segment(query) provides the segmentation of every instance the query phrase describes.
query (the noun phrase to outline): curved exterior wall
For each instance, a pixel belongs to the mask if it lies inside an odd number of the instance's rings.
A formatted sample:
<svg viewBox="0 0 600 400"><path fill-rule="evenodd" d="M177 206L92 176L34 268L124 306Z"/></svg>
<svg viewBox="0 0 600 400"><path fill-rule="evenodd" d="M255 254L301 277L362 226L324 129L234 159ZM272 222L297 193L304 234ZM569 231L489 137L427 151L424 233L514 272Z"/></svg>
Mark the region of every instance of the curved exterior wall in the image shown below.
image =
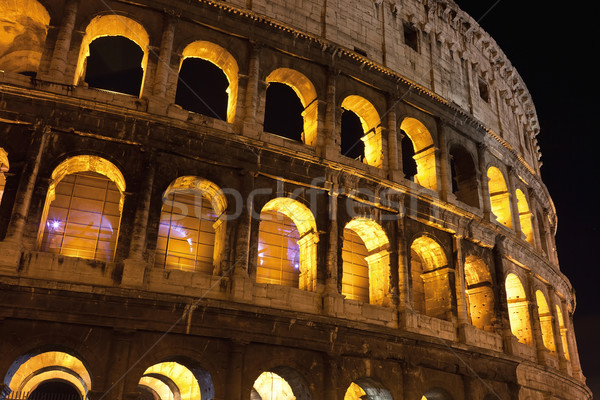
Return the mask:
<svg viewBox="0 0 600 400"><path fill-rule="evenodd" d="M0 206L0 338L0 397L15 398L17 392L37 386L15 383L26 360L48 352L65 353L81 361L83 393L93 400L139 398L139 381L151 365L174 360L194 371L201 392L191 399L256 399L255 379L267 370L285 378L297 399L355 399L346 391L354 381L369 399L592 399L579 364L572 319L576 301L569 281L560 271L554 243L555 208L539 173L538 123L534 105L523 81L491 37L451 1L327 0L141 1L16 0L5 5L4 15L30 12L28 23L10 22L38 40L21 41L3 36L0 58L0 184L4 184ZM46 251L44 231L53 229L47 213L65 176L95 171L112 182L118 223L110 227L115 250L107 261ZM215 216L208 229L214 230L207 270L190 272L159 266L162 214L170 192L199 193L209 200ZM127 36L144 50L142 90L139 97L86 87L83 81L87 46L97 36ZM187 56L205 58L222 69L230 82L227 121L189 112L174 104L180 65ZM297 288L261 281L261 210L281 213L292 219L299 233L300 276ZM270 81L293 86L304 108L303 143L264 132L265 95ZM344 242L346 226L365 242L369 301L345 296ZM340 154L342 108L358 113L365 128L365 153L362 162ZM412 140L418 172L413 181L404 177L402 153L404 134ZM61 354L39 358L41 368L68 369Z"/></svg>

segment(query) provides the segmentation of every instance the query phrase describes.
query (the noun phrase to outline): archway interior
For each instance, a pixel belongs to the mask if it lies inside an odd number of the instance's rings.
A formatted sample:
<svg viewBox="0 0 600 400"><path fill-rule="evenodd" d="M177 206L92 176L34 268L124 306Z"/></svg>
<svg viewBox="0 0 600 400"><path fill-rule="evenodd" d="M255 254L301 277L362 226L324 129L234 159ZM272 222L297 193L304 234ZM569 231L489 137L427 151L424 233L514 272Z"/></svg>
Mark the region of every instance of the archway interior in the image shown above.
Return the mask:
<svg viewBox="0 0 600 400"><path fill-rule="evenodd" d="M284 378L272 372L263 372L255 381L252 389L251 400L295 400L296 398L290 385Z"/></svg>
<svg viewBox="0 0 600 400"><path fill-rule="evenodd" d="M542 340L544 347L554 354L556 351L553 328L553 317L548 306L547 300L545 295L538 289L536 292L536 301L538 308L538 313L540 324L541 331L542 335Z"/></svg>
<svg viewBox="0 0 600 400"><path fill-rule="evenodd" d="M402 159L402 167L405 178L411 181L415 182L415 177L418 173L417 164L415 160L415 154L414 145L409 136L402 130L403 136L401 141Z"/></svg>
<svg viewBox="0 0 600 400"><path fill-rule="evenodd" d="M505 284L508 307L510 325L512 334L517 337L518 341L525 344L532 344L532 337L530 324L529 307L525 291L520 280L516 275L511 273L506 278Z"/></svg>
<svg viewBox="0 0 600 400"><path fill-rule="evenodd" d="M510 202L510 197L504 176L498 168L493 166L488 169L487 176L489 180L488 187L491 206L491 210L497 221L501 224L511 229L513 228L513 225Z"/></svg>
<svg viewBox="0 0 600 400"><path fill-rule="evenodd" d="M480 208L478 181L477 176L477 171L473 159L467 150L461 146L455 145L450 150L450 159L452 191L458 200L472 207Z"/></svg>
<svg viewBox="0 0 600 400"><path fill-rule="evenodd" d="M278 82L270 82L266 92L264 123L264 132L273 133L286 138L301 142L304 125L304 119L302 114L304 109L300 99L292 87L286 84Z"/></svg>
<svg viewBox="0 0 600 400"><path fill-rule="evenodd" d="M570 359L569 352L567 334L567 328L566 328L562 312L560 307L557 303L556 308L557 317L560 331L560 334L563 350L565 358L568 360Z"/></svg>
<svg viewBox="0 0 600 400"><path fill-rule="evenodd" d="M359 118L362 128L362 137L358 138L358 129L353 127L351 132L346 135L343 120L341 126L341 144L342 154L354 155L354 147L360 146L359 139L363 144L363 162L371 166L378 167L383 167L383 146L381 128L381 121L378 112L371 102L360 96L354 95L350 95L343 99L341 106L345 115L349 110ZM351 125L354 126L355 122L354 120Z"/></svg>
<svg viewBox="0 0 600 400"><path fill-rule="evenodd" d="M214 389L211 378L208 372L200 368L193 368L189 367L184 363L173 361L165 361L151 366L145 370L138 383L141 392L147 397L151 396L156 400L211 400L214 396Z"/></svg>
<svg viewBox="0 0 600 400"><path fill-rule="evenodd" d="M414 151L412 158L416 165L417 174L411 175L414 167L410 161L410 155L408 151L409 142L405 140L402 141L403 153L403 166L407 168L404 172L407 177L414 176L414 182L428 189L437 190L437 169L434 143L431 134L424 124L414 118L405 118L402 122L400 128L409 139Z"/></svg>
<svg viewBox="0 0 600 400"><path fill-rule="evenodd" d="M360 119L353 111L343 109L341 123L341 152L344 156L361 161L364 154L364 143L362 139L364 135L364 131Z"/></svg>
<svg viewBox="0 0 600 400"><path fill-rule="evenodd" d="M135 42L122 36L104 36L96 39L91 42L89 46L89 55L86 62L86 68L85 81L89 87L107 90L115 92L138 96L140 93L144 71L141 65L144 57L144 52Z"/></svg>
<svg viewBox="0 0 600 400"><path fill-rule="evenodd" d="M176 92L175 103L186 110L222 120L227 120L228 94L229 81L222 69L210 61L201 58L187 57L182 63L179 73L177 88Z"/></svg>
<svg viewBox="0 0 600 400"><path fill-rule="evenodd" d="M533 245L533 231L532 216L527 199L525 195L520 189L516 189L517 205L519 216L521 231L525 237L526 241Z"/></svg>
<svg viewBox="0 0 600 400"><path fill-rule="evenodd" d="M51 399L58 400L81 400L80 394L76 387L68 381L60 379L55 379L51 380L45 381L37 386L29 395L27 399L30 400L47 400Z"/></svg>
<svg viewBox="0 0 600 400"><path fill-rule="evenodd" d="M351 383L345 393L344 400L393 400L391 393L376 381L372 378L364 377L357 380Z"/></svg>
<svg viewBox="0 0 600 400"><path fill-rule="evenodd" d="M495 318L495 302L493 289L492 278L488 266L478 257L471 255L466 257L464 266L467 306L470 320L472 325L483 330L492 331L494 326Z"/></svg>
<svg viewBox="0 0 600 400"><path fill-rule="evenodd" d="M353 229L345 228L343 235L342 257L343 263L342 290L342 294L347 298L360 301L365 303L369 303L369 267L366 258L368 255L368 251L361 237Z"/></svg>

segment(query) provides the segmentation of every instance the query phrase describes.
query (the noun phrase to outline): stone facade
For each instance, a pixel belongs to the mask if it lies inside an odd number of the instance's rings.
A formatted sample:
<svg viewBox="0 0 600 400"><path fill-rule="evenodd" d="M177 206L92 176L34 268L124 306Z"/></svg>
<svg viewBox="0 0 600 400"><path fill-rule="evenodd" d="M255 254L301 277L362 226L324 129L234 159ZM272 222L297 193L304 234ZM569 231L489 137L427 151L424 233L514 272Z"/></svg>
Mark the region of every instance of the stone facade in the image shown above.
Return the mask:
<svg viewBox="0 0 600 400"><path fill-rule="evenodd" d="M67 381L92 400L143 398L141 386L156 399L266 399L259 379L266 371L284 379L293 395L270 392L279 399L592 399L580 367L572 320L575 304L572 286L560 270L554 242L556 210L540 176L537 115L526 86L492 38L451 1L327 0L138 1L14 0L0 6L11 28L37 38L21 50L15 37L2 37L0 52L0 328L0 398L14 398L17 392L31 391L47 380ZM49 244L54 222L49 216L69 178L94 173L114 187L117 224L109 227L114 240L108 257L98 256L104 222L99 222L95 257L66 252L64 232L59 247ZM169 196L186 192L207 199L215 216L210 225L210 258L206 272L160 264L163 224ZM87 87L85 76L90 43L103 36L124 36L142 48L143 79L139 97ZM190 112L175 104L179 68L187 57L206 59L221 69L229 82L226 120ZM299 276L296 287L261 278L264 239L260 211L287 216L298 230ZM295 141L263 131L267 87L274 81L293 87L304 109L303 141ZM359 161L341 155L343 109L357 113L364 129L364 157ZM344 241L350 229L364 243L368 276L349 282ZM405 176L402 146L412 143L417 172L411 180ZM171 363L194 375L195 388L184 387ZM347 291L362 284L368 285L362 298ZM80 209L69 203L68 212L85 211L87 198L81 198Z"/></svg>

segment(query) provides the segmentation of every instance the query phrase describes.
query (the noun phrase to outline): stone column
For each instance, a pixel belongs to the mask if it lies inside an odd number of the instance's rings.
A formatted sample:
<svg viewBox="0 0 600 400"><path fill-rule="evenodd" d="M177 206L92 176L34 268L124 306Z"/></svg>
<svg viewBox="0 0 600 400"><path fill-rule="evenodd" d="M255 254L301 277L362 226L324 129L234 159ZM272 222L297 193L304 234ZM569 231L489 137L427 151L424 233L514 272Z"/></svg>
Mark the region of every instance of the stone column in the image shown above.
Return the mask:
<svg viewBox="0 0 600 400"><path fill-rule="evenodd" d="M567 340L570 345L569 353L570 353L571 364L573 373L573 376L583 382L586 379L583 375L580 363L577 344L573 324L573 315L570 311L569 314L564 317L568 335Z"/></svg>
<svg viewBox="0 0 600 400"><path fill-rule="evenodd" d="M173 45L174 35L177 22L177 17L173 14L167 14L164 18L162 38L161 41L159 57L157 63L154 82L153 95L160 97L164 97L166 93L166 87L170 70L171 70L171 60Z"/></svg>
<svg viewBox="0 0 600 400"><path fill-rule="evenodd" d="M71 46L71 41L79 6L79 0L68 0L65 4L62 16L61 24L58 31L53 51L49 70L46 79L58 81L61 83L67 83L65 80L65 73L69 51Z"/></svg>
<svg viewBox="0 0 600 400"><path fill-rule="evenodd" d="M410 279L409 256L407 246L407 240L405 230L405 212L401 212L398 217L398 243L397 248L398 254L399 296L399 303L398 305L400 313L411 308L411 304L410 285L409 287Z"/></svg>
<svg viewBox="0 0 600 400"><path fill-rule="evenodd" d="M147 161L146 174L139 190L137 209L136 208L128 258L124 262L124 267L121 285L128 286L142 286L143 284L146 265L143 255L146 242L146 235L152 195L155 172L155 164L153 156L150 155Z"/></svg>
<svg viewBox="0 0 600 400"><path fill-rule="evenodd" d="M4 256L4 262L9 269L16 268L20 260L21 252L23 248L23 237L25 225L39 170L50 130L48 126L33 132L24 167L19 182L9 223L4 241L0 244L0 251Z"/></svg>
<svg viewBox="0 0 600 400"><path fill-rule="evenodd" d="M244 364L245 355L247 343L237 341L233 341L230 346L229 363L227 370L227 376L226 399L237 400L242 400L242 387Z"/></svg>
<svg viewBox="0 0 600 400"><path fill-rule="evenodd" d="M324 314L335 316L343 314L343 301L344 297L338 292L338 283L341 278L338 274L339 265L338 262L338 249L341 244L339 240L338 210L339 192L339 185L336 177L332 177L331 187L329 191L329 217L330 221L329 228L326 277L324 297L323 296Z"/></svg>
<svg viewBox="0 0 600 400"><path fill-rule="evenodd" d="M547 358L548 351L544 345L541 325L536 297L533 285L534 280L533 275L529 270L527 273L527 285L525 289L527 294L528 299L529 311L533 345L536 350L538 362L544 365L548 365Z"/></svg>
<svg viewBox="0 0 600 400"><path fill-rule="evenodd" d="M324 390L324 394L323 396L324 400L338 400L337 389L338 389L337 376L337 372L340 367L335 356L331 354L326 354L324 357L323 370Z"/></svg>
<svg viewBox="0 0 600 400"><path fill-rule="evenodd" d="M253 137L257 137L259 133L259 130L257 118L257 112L259 105L259 97L258 99L259 86L260 56L262 48L262 44L252 41L250 43L251 47L246 91L245 95L244 114L242 132L245 135Z"/></svg>
<svg viewBox="0 0 600 400"><path fill-rule="evenodd" d="M391 180L398 181L403 177L399 167L398 156L398 139L396 107L397 98L392 96L388 96L388 108L387 119L388 141L388 166L389 170L388 175Z"/></svg>
<svg viewBox="0 0 600 400"><path fill-rule="evenodd" d="M451 176L447 143L447 136L446 132L447 128L447 124L442 121L438 121L437 125L439 153L439 173L438 177L440 182L438 189L440 192L442 200L447 201L448 197L452 195Z"/></svg>
<svg viewBox="0 0 600 400"><path fill-rule="evenodd" d="M556 353L559 363L559 367L562 372L568 373L567 360L565 356L565 349L563 348L563 344L561 336L561 331L560 324L556 310L555 294L551 285L547 285L548 301L549 312L552 316L552 322L553 336L555 345L555 349ZM564 322L564 316L563 319Z"/></svg>
<svg viewBox="0 0 600 400"><path fill-rule="evenodd" d="M516 195L515 175L513 170L509 166L507 173L507 182L509 194L509 198L511 209L511 214L513 222L513 229L519 237L524 238L520 222L520 218L518 208L518 203Z"/></svg>
<svg viewBox="0 0 600 400"><path fill-rule="evenodd" d="M490 220L492 216L491 210L491 206L489 190L489 179L487 175L486 162L486 143L479 143L477 148L478 152L478 160L479 168L481 175L481 194L483 213L485 219Z"/></svg>
<svg viewBox="0 0 600 400"><path fill-rule="evenodd" d="M110 367L107 372L107 389L102 397L106 400L125 400L126 397L135 397L130 393L126 393L126 381L128 378L127 373L129 366L129 356L132 338L134 331L123 329L114 329L113 336L110 346L109 356L109 363Z"/></svg>
<svg viewBox="0 0 600 400"><path fill-rule="evenodd" d="M466 293L465 280L464 261L462 249L462 236L454 236L453 241L454 241L455 257L454 261L455 263L455 271L456 277L455 284L457 307L457 319L459 325L468 324L469 322L469 311L467 308Z"/></svg>
<svg viewBox="0 0 600 400"><path fill-rule="evenodd" d="M340 151L340 140L336 140L336 136L338 135L337 118L338 110L336 104L336 81L340 71L332 67L328 69L327 80L326 103L326 108L324 126L324 139L321 151L322 158L331 159L339 155Z"/></svg>

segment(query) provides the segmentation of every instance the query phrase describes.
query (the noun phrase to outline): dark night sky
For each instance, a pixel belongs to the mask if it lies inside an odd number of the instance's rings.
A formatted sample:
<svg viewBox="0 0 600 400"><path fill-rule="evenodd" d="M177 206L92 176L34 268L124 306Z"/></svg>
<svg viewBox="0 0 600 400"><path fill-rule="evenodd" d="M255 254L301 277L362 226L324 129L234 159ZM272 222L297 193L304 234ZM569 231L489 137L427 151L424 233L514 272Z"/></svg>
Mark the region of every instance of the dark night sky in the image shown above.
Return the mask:
<svg viewBox="0 0 600 400"><path fill-rule="evenodd" d="M486 14L497 0L456 0L460 7L474 18L493 37L522 77L530 92L536 107L541 129L538 139L542 154L542 177L556 205L558 217L557 245L561 269L571 281L576 291L577 303L574 322L583 372L596 400L600 397L600 342L596 332L600 328L599 289L597 282L600 275L598 258L592 252L600 246L600 216L593 207L594 196L600 189L593 189L598 182L600 139L592 124L592 116L598 114L599 103L595 97L599 90L598 68L595 58L598 47L597 22L594 13L581 6L568 8L562 3L527 1L501 0Z"/></svg>

